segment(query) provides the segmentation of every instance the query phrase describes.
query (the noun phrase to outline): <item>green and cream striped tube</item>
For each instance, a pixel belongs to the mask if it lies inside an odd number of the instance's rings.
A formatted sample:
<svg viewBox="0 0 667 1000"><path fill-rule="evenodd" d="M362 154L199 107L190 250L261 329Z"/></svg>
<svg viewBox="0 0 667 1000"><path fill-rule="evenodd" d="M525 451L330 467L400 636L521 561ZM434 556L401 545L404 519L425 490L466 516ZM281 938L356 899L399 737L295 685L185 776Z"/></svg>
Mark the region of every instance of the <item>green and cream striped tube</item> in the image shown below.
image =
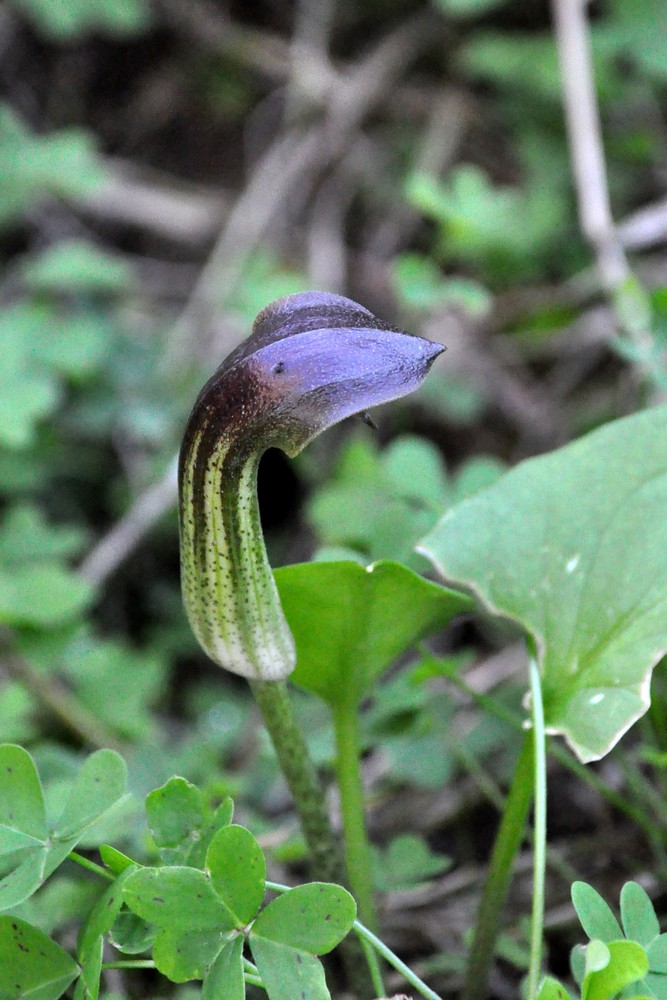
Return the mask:
<svg viewBox="0 0 667 1000"><path fill-rule="evenodd" d="M275 446L294 457L317 434L346 417L407 394L419 386L443 346L390 328L350 299L325 293L305 292L275 301L258 315L251 336L226 359L202 389L188 422L180 455L179 474L182 589L187 614L196 637L211 659L226 669L254 680L278 680L287 676L295 666L295 646L282 610L264 544L257 499L257 469L264 450Z"/></svg>

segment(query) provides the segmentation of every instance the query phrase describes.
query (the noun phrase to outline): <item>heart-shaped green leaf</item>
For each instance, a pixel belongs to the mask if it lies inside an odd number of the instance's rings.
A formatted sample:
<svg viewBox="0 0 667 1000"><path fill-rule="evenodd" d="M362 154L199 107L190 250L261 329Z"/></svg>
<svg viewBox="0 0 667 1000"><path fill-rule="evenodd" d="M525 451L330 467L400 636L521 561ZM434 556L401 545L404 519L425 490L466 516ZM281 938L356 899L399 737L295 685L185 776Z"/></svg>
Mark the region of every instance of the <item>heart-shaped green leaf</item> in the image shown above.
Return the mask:
<svg viewBox="0 0 667 1000"><path fill-rule="evenodd" d="M43 884L46 860L48 855L48 847L43 847L36 850L20 851L13 854L9 854L0 860L0 910L6 910L14 907L32 895Z"/></svg>
<svg viewBox="0 0 667 1000"><path fill-rule="evenodd" d="M270 1000L316 1000L331 1000L322 965L316 956L269 939L251 936L250 943L252 954Z"/></svg>
<svg viewBox="0 0 667 1000"><path fill-rule="evenodd" d="M32 759L22 748L7 744L0 747L0 910L9 909L30 896L63 861L81 837L87 827L100 818L124 793L127 775L125 763L118 753L110 750L101 750L90 756L81 766L54 831L48 838L42 790Z"/></svg>
<svg viewBox="0 0 667 1000"><path fill-rule="evenodd" d="M42 883L48 850L45 808L41 783L31 756L22 748L12 744L2 744L0 748L0 910L5 910L15 906L31 895Z"/></svg>
<svg viewBox="0 0 667 1000"><path fill-rule="evenodd" d="M104 749L96 752L86 759L77 774L60 817L52 834L52 843L47 855L45 867L45 876L50 875L63 861L85 833L86 829L96 822L124 796L127 780L127 769L123 758L113 750Z"/></svg>
<svg viewBox="0 0 667 1000"><path fill-rule="evenodd" d="M44 846L47 836L46 817L41 783L32 759L24 749L12 744L0 745L0 855L15 851L21 848L36 848Z"/></svg>
<svg viewBox="0 0 667 1000"><path fill-rule="evenodd" d="M203 979L222 947L223 936L220 930L196 931L184 932L180 929L172 927L166 929L161 929L156 936L153 948L153 958L158 970L173 982L180 983L195 979Z"/></svg>
<svg viewBox="0 0 667 1000"><path fill-rule="evenodd" d="M145 920L161 928L183 933L217 929L230 931L239 925L238 921L217 895L203 872L189 867L176 866L161 868L143 868L131 874L124 886L124 898L129 908Z"/></svg>
<svg viewBox="0 0 667 1000"><path fill-rule="evenodd" d="M583 762L601 758L648 708L650 673L667 648L667 442L667 407L660 407L611 423L552 454L523 462L494 485L449 511L419 547L446 579L470 587L492 612L514 619L534 638L542 671L546 722L550 731L563 734Z"/></svg>
<svg viewBox="0 0 667 1000"><path fill-rule="evenodd" d="M429 632L442 627L454 617L471 606L468 596L436 586L396 562L381 561L366 568L354 562L308 563L281 568L275 572L281 602L297 646L297 666L292 676L295 682L320 696L331 706L341 704L356 705L361 701L378 675L408 647Z"/></svg>
<svg viewBox="0 0 667 1000"><path fill-rule="evenodd" d="M612 1000L626 986L643 978L648 971L648 959L645 950L634 941L621 940L608 943L609 960L602 968L592 971L587 971L582 988L582 1000ZM587 951L596 943L592 942Z"/></svg>
<svg viewBox="0 0 667 1000"><path fill-rule="evenodd" d="M259 915L253 924L250 940L257 936L287 945L292 948L317 955L326 954L339 944L351 928L356 917L356 905L352 896L341 886L325 883L310 883L294 888L273 900Z"/></svg>
<svg viewBox="0 0 667 1000"><path fill-rule="evenodd" d="M65 951L43 933L26 922L10 916L0 916L0 996L5 1000L23 1000L28 997L32 1000L57 1000L79 973L79 967Z"/></svg>
<svg viewBox="0 0 667 1000"><path fill-rule="evenodd" d="M207 851L213 838L218 831L229 826L232 822L234 810L234 803L230 797L226 796L218 806L212 816L207 819L201 833L200 839L194 842L187 859L190 866L201 868L205 867Z"/></svg>
<svg viewBox="0 0 667 1000"><path fill-rule="evenodd" d="M195 839L199 839L204 821L204 807L200 790L184 778L175 776L164 784L147 795L145 805L148 824L154 839L165 861L172 864L185 861Z"/></svg>
<svg viewBox="0 0 667 1000"><path fill-rule="evenodd" d="M237 935L225 945L205 976L202 988L202 1000L245 1000L245 986L243 970L243 949L244 939L242 935Z"/></svg>
<svg viewBox="0 0 667 1000"><path fill-rule="evenodd" d="M127 781L127 769L123 758L113 750L102 749L89 756L79 770L53 834L55 839L64 840L80 836L86 828L103 816L124 794Z"/></svg>
<svg viewBox="0 0 667 1000"><path fill-rule="evenodd" d="M264 898L266 870L264 855L258 843L249 831L242 826L232 825L219 830L212 839L206 858L206 866L209 870L213 887L228 908L238 918L240 926L248 924L255 916Z"/></svg>
<svg viewBox="0 0 667 1000"><path fill-rule="evenodd" d="M146 810L149 826L156 844L165 863L173 865L187 865L198 868L204 866L207 849L214 834L220 829L230 824L233 816L233 801L226 796L212 815L206 806L201 791L182 777L174 776L162 786L149 793L146 799Z"/></svg>
<svg viewBox="0 0 667 1000"><path fill-rule="evenodd" d="M563 985L555 979L551 977L546 977L541 985L536 1000L571 1000L570 995Z"/></svg>

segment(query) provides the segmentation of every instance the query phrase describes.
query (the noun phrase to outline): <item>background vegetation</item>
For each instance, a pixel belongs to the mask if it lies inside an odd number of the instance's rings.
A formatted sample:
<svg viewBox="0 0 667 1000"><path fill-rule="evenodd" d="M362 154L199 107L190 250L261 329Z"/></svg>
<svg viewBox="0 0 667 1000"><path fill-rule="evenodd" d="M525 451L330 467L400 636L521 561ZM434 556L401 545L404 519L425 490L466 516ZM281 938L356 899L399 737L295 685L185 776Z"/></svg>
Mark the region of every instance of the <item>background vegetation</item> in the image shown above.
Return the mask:
<svg viewBox="0 0 667 1000"><path fill-rule="evenodd" d="M271 452L261 466L260 499L274 565L305 560L325 549L354 549L363 558L393 557L427 572L412 545L430 529L444 506L495 480L503 468L659 400L666 389L661 364L667 327L667 10L661 0L605 0L589 8L608 177L574 181L564 122L562 80L549 4L524 0L266 0L251 5L197 0L8 0L0 10L0 252L3 258L0 393L0 740L28 745L53 797L91 748L120 748L128 763L133 798L102 833L137 854L145 852L142 799L175 772L199 784L212 803L228 793L270 857L273 879L286 883L303 877L303 856L290 801L243 685L206 662L187 626L179 595L174 460L187 414L203 380L248 331L257 310L279 295L313 286L350 295L391 323L446 343L448 351L417 396L378 415L379 432L352 421L322 437L293 463ZM366 777L385 939L445 996L456 996L487 857L521 734L512 727L526 686L524 653L510 632L471 616L391 675L365 711ZM650 715L602 764L588 767L589 784L555 760L550 763L548 938L551 972L566 977L569 947L581 937L568 896L572 879L585 878L612 902L628 877L642 882L664 920L667 687L656 669ZM98 888L68 865L22 908L22 915L66 944ZM493 982L494 997L515 997L525 959L528 853L519 860ZM330 774L332 747L319 705L303 694L299 707L319 763ZM110 969L104 984L113 996L153 995L165 980ZM618 227L603 216L607 190ZM194 995L188 986L173 989L180 1000Z"/></svg>

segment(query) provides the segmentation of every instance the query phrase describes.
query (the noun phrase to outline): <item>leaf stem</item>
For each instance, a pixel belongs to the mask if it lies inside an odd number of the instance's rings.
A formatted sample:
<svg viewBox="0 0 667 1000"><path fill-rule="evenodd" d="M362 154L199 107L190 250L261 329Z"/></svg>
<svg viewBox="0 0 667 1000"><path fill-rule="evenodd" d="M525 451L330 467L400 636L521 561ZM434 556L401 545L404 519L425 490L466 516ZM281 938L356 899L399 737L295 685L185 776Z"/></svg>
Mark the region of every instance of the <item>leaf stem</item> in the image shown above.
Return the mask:
<svg viewBox="0 0 667 1000"><path fill-rule="evenodd" d="M260 988L266 989L266 988L261 977L252 974L244 970L244 979L246 983Z"/></svg>
<svg viewBox="0 0 667 1000"><path fill-rule="evenodd" d="M135 969L155 969L156 967L154 961L149 959L141 959L137 960L121 960L103 963L102 968L103 970L120 969L130 970Z"/></svg>
<svg viewBox="0 0 667 1000"><path fill-rule="evenodd" d="M534 807L533 868L533 900L531 922L530 961L527 983L527 1000L535 1000L538 992L541 969L545 895L546 835L547 803L546 778L546 747L542 693L539 670L535 657L531 655L529 667L533 732L534 778L534 789L535 803Z"/></svg>
<svg viewBox="0 0 667 1000"><path fill-rule="evenodd" d="M427 1000L441 1000L441 998L422 981L419 976L397 957L391 949L382 942L376 935L356 919L352 927L358 937L366 941L397 971L403 976L405 980Z"/></svg>
<svg viewBox="0 0 667 1000"><path fill-rule="evenodd" d="M68 854L68 858L75 863L99 876L111 881L115 881L115 876L104 868L81 855L78 852L72 851Z"/></svg>
<svg viewBox="0 0 667 1000"><path fill-rule="evenodd" d="M461 1000L482 1000L486 997L488 976L495 948L501 913L509 885L514 860L521 843L533 793L533 762L534 754L532 734L527 734L524 739L516 765L511 787L506 800L505 809L496 838L486 881L480 903L473 941L468 960L466 974Z"/></svg>
<svg viewBox="0 0 667 1000"><path fill-rule="evenodd" d="M377 954L369 941L359 935L357 935L366 959L373 984L373 995L377 997L384 997L386 992L381 969Z"/></svg>
<svg viewBox="0 0 667 1000"><path fill-rule="evenodd" d="M360 764L359 720L357 706L344 701L333 706L333 717L336 748L336 774L340 794L344 836L346 866L352 891L356 899L361 921L373 931L377 930L377 915L373 894L372 861L365 820L364 795Z"/></svg>
<svg viewBox="0 0 667 1000"><path fill-rule="evenodd" d="M258 970L256 966L249 960L245 956L244 955L242 959L243 963L244 973L260 978Z"/></svg>

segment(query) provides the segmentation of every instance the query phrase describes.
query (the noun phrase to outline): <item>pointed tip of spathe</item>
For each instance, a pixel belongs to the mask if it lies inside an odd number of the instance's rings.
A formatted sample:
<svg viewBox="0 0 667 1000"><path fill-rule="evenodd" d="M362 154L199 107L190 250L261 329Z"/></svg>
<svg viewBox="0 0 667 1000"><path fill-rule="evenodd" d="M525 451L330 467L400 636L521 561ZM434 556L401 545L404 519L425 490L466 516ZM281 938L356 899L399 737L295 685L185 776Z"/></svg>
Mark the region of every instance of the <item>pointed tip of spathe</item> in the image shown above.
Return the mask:
<svg viewBox="0 0 667 1000"><path fill-rule="evenodd" d="M431 363L439 356L447 350L447 346L436 341L432 341L427 338L423 338L429 345L430 352L431 358Z"/></svg>
<svg viewBox="0 0 667 1000"><path fill-rule="evenodd" d="M424 360L424 375L430 370L437 358L447 350L446 346L436 341L433 341L420 335L411 335L421 342Z"/></svg>

